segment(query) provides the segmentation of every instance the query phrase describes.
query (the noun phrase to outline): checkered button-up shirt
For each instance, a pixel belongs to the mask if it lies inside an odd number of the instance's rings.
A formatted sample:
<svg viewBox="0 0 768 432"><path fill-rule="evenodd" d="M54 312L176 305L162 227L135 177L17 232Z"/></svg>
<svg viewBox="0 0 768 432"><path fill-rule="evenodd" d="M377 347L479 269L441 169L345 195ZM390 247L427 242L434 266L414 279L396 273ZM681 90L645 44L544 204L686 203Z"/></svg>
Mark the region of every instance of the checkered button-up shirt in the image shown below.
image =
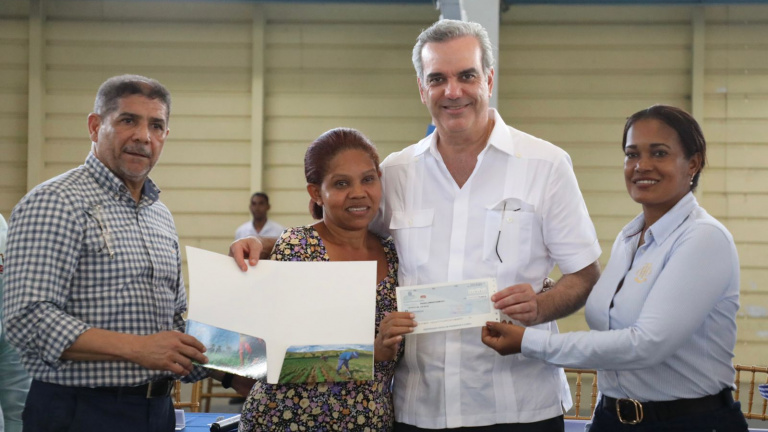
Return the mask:
<svg viewBox="0 0 768 432"><path fill-rule="evenodd" d="M91 153L83 165L38 186L25 196L15 208L10 221L5 273L4 321L9 341L19 349L23 364L35 379L67 386L133 386L170 375L167 371L151 371L128 361L64 361L61 354L86 330L94 328L139 335L147 335L168 330L184 330L183 314L186 309L186 296L181 271L180 249L174 223L167 207L158 200L160 191L150 179L145 182L140 201L136 203L123 183ZM199 367L189 378L200 378L206 373Z"/></svg>

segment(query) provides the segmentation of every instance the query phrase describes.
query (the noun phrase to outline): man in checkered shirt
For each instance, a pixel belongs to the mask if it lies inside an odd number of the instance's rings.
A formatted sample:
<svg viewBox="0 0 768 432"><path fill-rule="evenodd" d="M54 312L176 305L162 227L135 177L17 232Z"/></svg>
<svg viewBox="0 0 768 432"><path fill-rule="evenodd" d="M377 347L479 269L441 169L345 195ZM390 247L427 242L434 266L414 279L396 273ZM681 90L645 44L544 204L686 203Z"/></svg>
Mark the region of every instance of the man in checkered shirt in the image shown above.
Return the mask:
<svg viewBox="0 0 768 432"><path fill-rule="evenodd" d="M170 212L159 200L159 188L147 177L160 156L167 135L171 101L169 92L157 81L141 76L127 75L110 78L100 88L87 123L92 147L83 165L38 185L15 206L10 222L5 267L4 325L8 340L19 349L23 363L33 379L23 417L25 431L73 430L80 431L174 431L175 420L170 393L174 377L192 381L206 376L206 371L192 362L207 363L204 346L195 338L183 333L186 302L178 238Z"/></svg>

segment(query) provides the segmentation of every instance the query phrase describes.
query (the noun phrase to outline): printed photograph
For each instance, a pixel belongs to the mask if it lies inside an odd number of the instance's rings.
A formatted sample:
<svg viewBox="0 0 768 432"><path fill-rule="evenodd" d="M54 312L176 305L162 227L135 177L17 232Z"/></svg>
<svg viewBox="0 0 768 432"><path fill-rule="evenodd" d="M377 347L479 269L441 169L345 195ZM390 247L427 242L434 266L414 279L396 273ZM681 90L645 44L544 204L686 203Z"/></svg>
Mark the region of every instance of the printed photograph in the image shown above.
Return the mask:
<svg viewBox="0 0 768 432"><path fill-rule="evenodd" d="M317 383L356 380L373 380L373 345L354 345L326 345L292 346L288 348L278 382L283 383Z"/></svg>
<svg viewBox="0 0 768 432"><path fill-rule="evenodd" d="M206 355L210 362L204 366L209 368L220 370L255 379L266 379L267 369L266 346L262 339L252 336L226 330L199 322L190 319L187 323L186 333L193 336L207 347Z"/></svg>

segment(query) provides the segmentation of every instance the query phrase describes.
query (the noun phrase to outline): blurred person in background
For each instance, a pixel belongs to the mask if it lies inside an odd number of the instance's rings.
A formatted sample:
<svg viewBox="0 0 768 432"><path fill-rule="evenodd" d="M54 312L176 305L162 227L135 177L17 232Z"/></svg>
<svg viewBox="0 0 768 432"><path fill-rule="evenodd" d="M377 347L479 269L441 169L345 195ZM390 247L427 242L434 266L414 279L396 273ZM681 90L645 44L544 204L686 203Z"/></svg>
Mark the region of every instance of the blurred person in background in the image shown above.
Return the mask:
<svg viewBox="0 0 768 432"><path fill-rule="evenodd" d="M283 231L284 227L272 220L268 220L268 212L271 208L268 195L263 192L256 192L251 197L249 209L252 215L252 220L243 224L237 228L235 235L235 241L247 237L259 237L263 245L261 257L267 259L278 237Z"/></svg>
<svg viewBox="0 0 768 432"><path fill-rule="evenodd" d="M268 219L268 213L271 208L268 195L263 192L256 192L251 196L249 209L252 215L252 220L244 223L236 229L235 240L250 236L259 237L277 237L283 232L284 227L277 223Z"/></svg>

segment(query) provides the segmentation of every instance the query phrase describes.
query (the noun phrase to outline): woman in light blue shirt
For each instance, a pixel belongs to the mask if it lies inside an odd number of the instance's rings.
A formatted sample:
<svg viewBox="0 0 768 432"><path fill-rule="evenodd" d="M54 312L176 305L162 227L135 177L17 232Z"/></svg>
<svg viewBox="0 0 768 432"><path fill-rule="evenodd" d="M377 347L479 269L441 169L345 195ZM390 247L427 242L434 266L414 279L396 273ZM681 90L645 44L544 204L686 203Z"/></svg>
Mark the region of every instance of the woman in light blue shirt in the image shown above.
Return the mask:
<svg viewBox="0 0 768 432"><path fill-rule="evenodd" d="M653 431L748 431L739 403L732 399L735 374L732 361L737 332L735 319L739 304L739 261L733 238L726 228L699 206L693 194L706 161L706 144L700 127L688 113L675 107L656 105L633 114L626 122L622 146L625 153L624 175L629 197L642 205L642 212L620 232L613 246L609 262L587 301L585 313L591 331L560 334L502 323L489 323L483 330L483 342L503 355L519 353L560 366L597 369L601 397L594 414L590 432ZM505 309L505 299L494 298L498 308Z"/></svg>

